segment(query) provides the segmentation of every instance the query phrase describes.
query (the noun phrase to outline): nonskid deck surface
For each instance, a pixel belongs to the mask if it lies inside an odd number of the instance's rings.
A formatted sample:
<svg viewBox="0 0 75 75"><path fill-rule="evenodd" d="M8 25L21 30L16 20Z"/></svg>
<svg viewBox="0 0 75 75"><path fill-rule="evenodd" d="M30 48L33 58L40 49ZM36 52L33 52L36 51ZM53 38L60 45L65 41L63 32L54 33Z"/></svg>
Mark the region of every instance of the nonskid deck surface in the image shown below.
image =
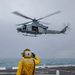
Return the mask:
<svg viewBox="0 0 75 75"><path fill-rule="evenodd" d="M50 67L46 66L48 67L40 67L36 68L36 75L75 75L75 66L67 66L63 67L65 66L61 67L63 66L57 67ZM15 68L0 68L0 75L16 75L17 67L13 67Z"/></svg>

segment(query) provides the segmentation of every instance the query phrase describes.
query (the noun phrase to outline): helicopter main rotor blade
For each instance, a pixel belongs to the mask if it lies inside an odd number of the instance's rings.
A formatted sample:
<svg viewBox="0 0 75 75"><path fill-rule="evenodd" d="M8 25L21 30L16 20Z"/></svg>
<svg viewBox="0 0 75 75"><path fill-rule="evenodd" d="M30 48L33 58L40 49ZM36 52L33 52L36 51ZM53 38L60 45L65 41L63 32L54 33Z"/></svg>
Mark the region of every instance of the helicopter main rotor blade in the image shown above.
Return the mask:
<svg viewBox="0 0 75 75"><path fill-rule="evenodd" d="M62 11L57 11L53 13L41 18L40 18L36 20L40 20L47 17L60 13Z"/></svg>
<svg viewBox="0 0 75 75"><path fill-rule="evenodd" d="M26 24L27 26L27 24L33 22L31 21L28 22L19 24L17 24L17 26L24 25Z"/></svg>
<svg viewBox="0 0 75 75"><path fill-rule="evenodd" d="M38 22L49 25L51 24L49 23L38 21Z"/></svg>
<svg viewBox="0 0 75 75"><path fill-rule="evenodd" d="M14 14L18 15L27 19L33 20L33 19L21 14L22 13L20 13L16 11L12 13L14 13Z"/></svg>

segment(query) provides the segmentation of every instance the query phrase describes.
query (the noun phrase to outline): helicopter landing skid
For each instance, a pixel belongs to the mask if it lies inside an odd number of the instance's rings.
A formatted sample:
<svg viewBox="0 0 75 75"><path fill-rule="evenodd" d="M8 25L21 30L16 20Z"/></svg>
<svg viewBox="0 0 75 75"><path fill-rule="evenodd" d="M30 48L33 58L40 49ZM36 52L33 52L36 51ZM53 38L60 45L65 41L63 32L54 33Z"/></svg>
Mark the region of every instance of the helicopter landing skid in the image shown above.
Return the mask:
<svg viewBox="0 0 75 75"><path fill-rule="evenodd" d="M34 35L22 34L25 36L37 37L36 34Z"/></svg>

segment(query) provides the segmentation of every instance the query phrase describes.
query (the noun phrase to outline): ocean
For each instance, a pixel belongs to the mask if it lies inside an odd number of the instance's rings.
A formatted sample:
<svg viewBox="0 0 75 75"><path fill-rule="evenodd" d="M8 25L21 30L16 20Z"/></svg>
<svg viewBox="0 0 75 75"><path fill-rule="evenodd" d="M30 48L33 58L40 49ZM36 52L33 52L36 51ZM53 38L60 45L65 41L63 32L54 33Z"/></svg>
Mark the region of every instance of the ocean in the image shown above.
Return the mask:
<svg viewBox="0 0 75 75"><path fill-rule="evenodd" d="M75 65L75 59L73 58L64 58L66 59L62 58L58 58L54 59L56 58L50 59L52 58L48 59L50 58L41 58L41 62L40 65L37 66L52 66L65 65ZM17 67L18 65L18 63L21 58L0 58L0 67L7 67L5 68Z"/></svg>

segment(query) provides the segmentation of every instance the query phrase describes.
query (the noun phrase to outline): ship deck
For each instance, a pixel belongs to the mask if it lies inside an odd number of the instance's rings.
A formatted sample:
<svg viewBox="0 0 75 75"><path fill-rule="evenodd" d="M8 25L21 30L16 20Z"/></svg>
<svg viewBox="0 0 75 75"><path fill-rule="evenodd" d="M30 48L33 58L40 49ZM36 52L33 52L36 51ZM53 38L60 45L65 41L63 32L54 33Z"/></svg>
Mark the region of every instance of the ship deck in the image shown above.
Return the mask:
<svg viewBox="0 0 75 75"><path fill-rule="evenodd" d="M56 66L50 67L52 66L38 66L40 67L36 67L36 75L75 75L75 66ZM2 67L0 69L0 75L16 75L17 67L8 68Z"/></svg>

